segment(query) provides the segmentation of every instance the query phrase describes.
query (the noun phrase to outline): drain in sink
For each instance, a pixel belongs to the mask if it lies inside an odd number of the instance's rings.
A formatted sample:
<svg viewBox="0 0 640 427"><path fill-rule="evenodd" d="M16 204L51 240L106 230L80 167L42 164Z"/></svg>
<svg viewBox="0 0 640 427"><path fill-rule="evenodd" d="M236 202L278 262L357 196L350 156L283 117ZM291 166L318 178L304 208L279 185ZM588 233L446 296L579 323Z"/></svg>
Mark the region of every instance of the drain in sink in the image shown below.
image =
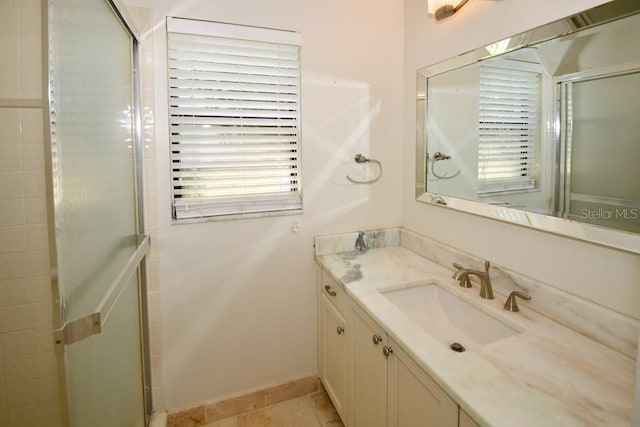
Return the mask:
<svg viewBox="0 0 640 427"><path fill-rule="evenodd" d="M450 349L456 352L461 352L459 353L466 351L465 347L461 344L457 342L455 342L450 345Z"/></svg>

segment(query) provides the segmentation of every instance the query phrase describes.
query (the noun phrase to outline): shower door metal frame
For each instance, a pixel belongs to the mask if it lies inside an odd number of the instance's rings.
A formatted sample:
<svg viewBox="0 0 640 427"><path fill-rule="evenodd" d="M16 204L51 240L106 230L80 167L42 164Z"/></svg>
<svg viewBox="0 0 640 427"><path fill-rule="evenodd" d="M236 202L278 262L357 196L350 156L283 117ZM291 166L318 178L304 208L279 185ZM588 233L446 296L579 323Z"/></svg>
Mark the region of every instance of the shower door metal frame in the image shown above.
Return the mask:
<svg viewBox="0 0 640 427"><path fill-rule="evenodd" d="M51 101L49 46L49 14L55 0L41 0L42 20L42 48L43 94L45 113L43 120L43 130L45 141L45 171L48 224L48 236L50 244L49 257L51 276L54 339L60 383L59 393L63 407L63 420L66 425L71 425L69 394L67 385L64 346L100 332L100 327L96 327L95 320L102 324L108 315L109 308L101 315L102 309L86 317L87 321L72 329L80 332L71 338L66 330L68 324L64 316L64 303L57 274L56 233L55 229L51 124ZM132 107L134 150L134 164L136 223L138 235L138 247L133 257L139 260L137 271L139 300L141 361L143 378L141 377L145 417L145 424L149 425L153 409L150 354L147 287L146 255L149 245L149 237L142 234L144 230L143 155L142 147L139 43L140 33L121 0L103 0L113 11L132 39ZM130 262L119 276L132 276ZM99 308L116 303L119 293L114 291L115 298Z"/></svg>

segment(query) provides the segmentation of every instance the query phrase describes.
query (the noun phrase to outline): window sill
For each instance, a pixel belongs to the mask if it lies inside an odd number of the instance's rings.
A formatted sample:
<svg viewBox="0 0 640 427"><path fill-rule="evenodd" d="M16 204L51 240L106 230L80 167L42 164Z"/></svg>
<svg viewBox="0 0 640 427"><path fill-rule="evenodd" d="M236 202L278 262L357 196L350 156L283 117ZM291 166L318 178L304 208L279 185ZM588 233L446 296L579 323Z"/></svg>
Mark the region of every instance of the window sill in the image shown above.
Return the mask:
<svg viewBox="0 0 640 427"><path fill-rule="evenodd" d="M284 216L299 215L303 214L303 209L294 209L290 210L267 212L258 212L243 214L236 214L222 215L202 217L178 219L173 218L170 225L181 225L197 223L215 222L262 218L269 217Z"/></svg>

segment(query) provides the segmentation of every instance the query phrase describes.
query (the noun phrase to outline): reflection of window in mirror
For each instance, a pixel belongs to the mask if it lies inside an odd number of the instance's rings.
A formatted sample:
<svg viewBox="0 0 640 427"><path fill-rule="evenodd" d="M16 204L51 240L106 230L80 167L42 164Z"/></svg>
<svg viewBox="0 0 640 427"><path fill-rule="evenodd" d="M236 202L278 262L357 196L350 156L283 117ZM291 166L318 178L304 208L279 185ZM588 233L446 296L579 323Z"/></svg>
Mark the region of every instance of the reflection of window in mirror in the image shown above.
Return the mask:
<svg viewBox="0 0 640 427"><path fill-rule="evenodd" d="M540 121L541 102L540 98L541 72L482 65L480 69L479 108L478 184L478 196L500 193L534 190L538 179L537 159L540 143Z"/></svg>

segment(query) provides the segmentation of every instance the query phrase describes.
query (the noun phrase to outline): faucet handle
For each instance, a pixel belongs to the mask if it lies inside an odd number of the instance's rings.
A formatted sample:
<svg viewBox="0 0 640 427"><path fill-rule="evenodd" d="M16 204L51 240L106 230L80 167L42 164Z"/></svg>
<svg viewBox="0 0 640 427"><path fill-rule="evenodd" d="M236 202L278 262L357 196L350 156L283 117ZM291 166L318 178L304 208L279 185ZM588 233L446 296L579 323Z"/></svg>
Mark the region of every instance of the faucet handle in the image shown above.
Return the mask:
<svg viewBox="0 0 640 427"><path fill-rule="evenodd" d="M533 298L529 295L520 291L512 291L508 297L505 303L504 308L511 312L518 312L519 310L517 303L516 296L528 301Z"/></svg>
<svg viewBox="0 0 640 427"><path fill-rule="evenodd" d="M461 287L468 288L472 287L471 283L468 276L468 273L465 268L461 265L457 263L453 263L453 265L458 271L454 273L453 278L459 281L459 284Z"/></svg>

